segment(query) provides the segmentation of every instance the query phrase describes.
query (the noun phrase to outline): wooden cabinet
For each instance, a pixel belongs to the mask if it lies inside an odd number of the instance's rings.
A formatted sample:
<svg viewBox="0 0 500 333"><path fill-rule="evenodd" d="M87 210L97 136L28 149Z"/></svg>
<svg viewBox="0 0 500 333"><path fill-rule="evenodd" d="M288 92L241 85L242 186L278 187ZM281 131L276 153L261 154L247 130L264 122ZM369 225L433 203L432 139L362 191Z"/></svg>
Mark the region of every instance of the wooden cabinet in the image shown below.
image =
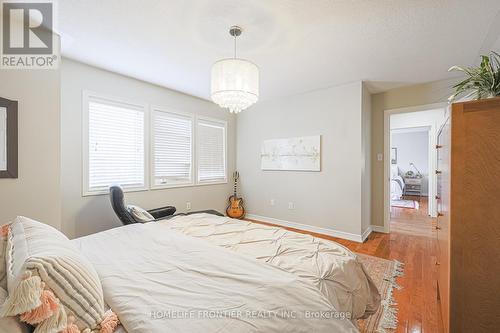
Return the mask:
<svg viewBox="0 0 500 333"><path fill-rule="evenodd" d="M449 230L450 214L449 210L450 194L450 186L449 182L450 178L450 118L448 118L438 133L437 144L437 170L436 174L437 184L437 188L436 205L438 213L438 217L436 225L437 255L436 265L438 265L438 272L437 276L438 282L438 290L440 301L444 327L446 332L448 332L449 312L449 246Z"/></svg>
<svg viewBox="0 0 500 333"><path fill-rule="evenodd" d="M438 210L437 237L438 290L445 331L454 333L483 332L500 332L500 98L452 104L450 117L441 128L438 136L437 203Z"/></svg>

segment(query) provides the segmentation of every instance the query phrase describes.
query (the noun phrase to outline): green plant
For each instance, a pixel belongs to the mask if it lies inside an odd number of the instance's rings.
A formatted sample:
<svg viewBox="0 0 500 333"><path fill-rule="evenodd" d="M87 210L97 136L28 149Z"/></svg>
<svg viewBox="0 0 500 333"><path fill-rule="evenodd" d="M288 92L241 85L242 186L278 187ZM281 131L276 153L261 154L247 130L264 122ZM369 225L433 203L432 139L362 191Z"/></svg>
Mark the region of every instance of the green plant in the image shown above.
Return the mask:
<svg viewBox="0 0 500 333"><path fill-rule="evenodd" d="M464 97L471 97L477 99L490 98L488 97L500 96L500 55L492 51L490 57L483 55L481 57L481 63L479 67L464 67L454 66L449 69L449 71L459 71L464 73L467 77L467 78L453 86L455 93L448 99L452 101L460 95L464 95Z"/></svg>

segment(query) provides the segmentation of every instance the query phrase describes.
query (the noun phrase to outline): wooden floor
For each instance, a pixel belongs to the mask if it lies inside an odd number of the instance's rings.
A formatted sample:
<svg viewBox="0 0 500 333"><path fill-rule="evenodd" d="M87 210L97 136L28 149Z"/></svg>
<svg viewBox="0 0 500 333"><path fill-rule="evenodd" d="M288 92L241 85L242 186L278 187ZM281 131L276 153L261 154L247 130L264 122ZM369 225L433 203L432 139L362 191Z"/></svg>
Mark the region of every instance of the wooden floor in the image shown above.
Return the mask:
<svg viewBox="0 0 500 333"><path fill-rule="evenodd" d="M436 295L437 294L436 285L435 247L433 225L435 221L427 215L427 201L423 199L418 210L403 208L393 208L391 215L391 234L372 233L364 243L359 243L317 234L312 235L333 240L347 247L353 251L387 259L397 259L405 264L405 275L397 280L403 289L395 292L395 299L399 306L399 325L396 332L421 333L438 333L443 331ZM303 231L292 229L299 232Z"/></svg>

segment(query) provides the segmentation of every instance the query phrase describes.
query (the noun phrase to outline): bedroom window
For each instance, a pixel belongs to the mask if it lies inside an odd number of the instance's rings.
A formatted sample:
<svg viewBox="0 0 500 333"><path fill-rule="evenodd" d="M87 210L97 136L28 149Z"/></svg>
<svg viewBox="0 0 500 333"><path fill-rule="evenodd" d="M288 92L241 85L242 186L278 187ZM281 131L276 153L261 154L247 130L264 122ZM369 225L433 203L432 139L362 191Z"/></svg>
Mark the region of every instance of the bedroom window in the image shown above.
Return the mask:
<svg viewBox="0 0 500 333"><path fill-rule="evenodd" d="M193 183L193 165L192 161L193 155L193 117L188 115L155 109L153 109L152 120L152 188L160 188L184 185L189 185Z"/></svg>
<svg viewBox="0 0 500 333"><path fill-rule="evenodd" d="M210 183L223 183L227 182L226 167L226 136L227 126L226 122L222 121L199 117L197 121L197 179L199 184Z"/></svg>
<svg viewBox="0 0 500 333"><path fill-rule="evenodd" d="M145 173L146 168L145 157L145 137L146 107L142 105L135 105L84 93L84 131L84 174L83 195L107 193L110 185L119 184L126 190L143 190L147 188Z"/></svg>

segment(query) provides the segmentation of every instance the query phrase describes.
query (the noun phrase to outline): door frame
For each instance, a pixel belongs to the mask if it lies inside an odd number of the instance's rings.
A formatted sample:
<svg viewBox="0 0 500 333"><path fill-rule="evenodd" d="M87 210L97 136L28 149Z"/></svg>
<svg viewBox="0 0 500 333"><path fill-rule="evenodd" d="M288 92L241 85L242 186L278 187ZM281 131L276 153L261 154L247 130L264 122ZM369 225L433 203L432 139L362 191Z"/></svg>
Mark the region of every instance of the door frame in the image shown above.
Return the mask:
<svg viewBox="0 0 500 333"><path fill-rule="evenodd" d="M407 113L436 110L443 109L443 120L449 103L435 103L424 105L391 109L384 110L384 164L383 168L384 172L383 176L384 182L383 196L384 212L384 232L389 233L390 231L390 171L391 167L390 154L391 132L390 119L391 115ZM429 177L429 184L428 193L429 197L435 195L435 177L432 177L430 172ZM433 147L436 145L436 136L431 134L429 141L429 151L432 152ZM429 210L434 216L436 213L436 207L433 200L429 200ZM430 132L435 134L438 124L434 124ZM428 171L435 169L435 163L432 163L432 168ZM432 178L432 188L431 185L431 178ZM430 157L432 153L429 154Z"/></svg>

